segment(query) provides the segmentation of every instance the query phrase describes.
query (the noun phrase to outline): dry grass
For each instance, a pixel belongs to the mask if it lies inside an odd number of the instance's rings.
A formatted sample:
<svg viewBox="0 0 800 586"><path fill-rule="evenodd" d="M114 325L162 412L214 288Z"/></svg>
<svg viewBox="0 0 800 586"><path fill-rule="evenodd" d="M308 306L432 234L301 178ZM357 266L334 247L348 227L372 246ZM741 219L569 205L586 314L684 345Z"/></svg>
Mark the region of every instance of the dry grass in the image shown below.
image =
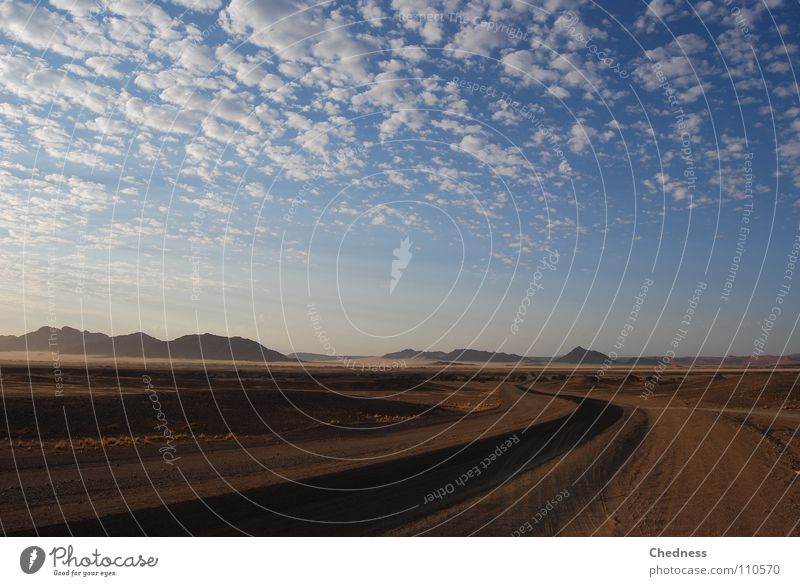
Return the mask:
<svg viewBox="0 0 800 586"><path fill-rule="evenodd" d="M481 402L477 400L475 401L450 401L442 403L441 407L445 409L454 410L461 412L466 412L479 413L499 408L501 404L500 399L492 399Z"/></svg>
<svg viewBox="0 0 800 586"><path fill-rule="evenodd" d="M368 414L364 417L369 420L374 422L381 423L397 423L405 421L412 418L409 416L396 415L374 414Z"/></svg>
<svg viewBox="0 0 800 586"><path fill-rule="evenodd" d="M0 439L0 445L6 445L18 449L23 449L29 451L36 449L44 450L50 447L55 450L67 450L71 448L75 450L95 450L108 447L130 447L136 445L144 445L163 444L167 439L161 435L143 435L137 436L117 435L119 436L88 437L72 438L72 441L65 439L57 440L50 446L48 442L28 439L11 441L7 438ZM201 442L210 441L233 441L237 436L230 432L226 434L211 434L201 433L193 437L188 434L176 434L170 439L174 443L197 441Z"/></svg>

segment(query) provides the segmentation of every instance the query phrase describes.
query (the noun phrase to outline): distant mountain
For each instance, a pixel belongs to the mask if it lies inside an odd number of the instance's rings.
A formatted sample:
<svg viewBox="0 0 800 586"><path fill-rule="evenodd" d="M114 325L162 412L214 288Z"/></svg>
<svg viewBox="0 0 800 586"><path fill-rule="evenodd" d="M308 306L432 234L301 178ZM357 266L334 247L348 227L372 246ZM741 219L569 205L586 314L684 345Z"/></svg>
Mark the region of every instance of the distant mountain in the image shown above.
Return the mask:
<svg viewBox="0 0 800 586"><path fill-rule="evenodd" d="M546 364L552 361L552 357L534 356L528 356L524 358L528 363L542 364Z"/></svg>
<svg viewBox="0 0 800 586"><path fill-rule="evenodd" d="M383 355L381 358L397 360L403 360L421 358L419 359L441 360L445 359L447 355L445 352L435 351L426 352L410 349L404 349L404 350Z"/></svg>
<svg viewBox="0 0 800 586"><path fill-rule="evenodd" d="M122 356L141 356L143 351L146 356L160 356L167 355L167 342L158 339L150 335L141 332L123 335L114 336L114 351L107 350L104 354L111 354L115 353ZM92 354L103 354L99 348Z"/></svg>
<svg viewBox="0 0 800 586"><path fill-rule="evenodd" d="M457 349L447 353L440 351L421 351L410 349L400 351L386 354L381 357L385 359L401 360L414 359L425 359L437 361L452 362L514 362L527 361L527 358L519 355L479 350L467 349Z"/></svg>
<svg viewBox="0 0 800 586"><path fill-rule="evenodd" d="M240 337L227 337L206 333L199 335L193 334L182 336L171 341L163 341L142 332L111 337L105 334L78 330L70 327L54 328L45 326L22 336L0 336L0 351L24 351L43 352L56 351L61 354L74 354L94 356L140 357L218 360L275 361L288 361L293 360L279 352L265 347L255 341Z"/></svg>
<svg viewBox="0 0 800 586"><path fill-rule="evenodd" d="M578 345L567 354L554 360L554 362L577 364L601 364L610 358L602 353L595 351L586 349Z"/></svg>
<svg viewBox="0 0 800 586"><path fill-rule="evenodd" d="M286 355L291 359L295 359L308 362L326 361L349 360L363 359L369 357L364 355L356 356L342 356L328 355L316 353L300 352L297 352Z"/></svg>
<svg viewBox="0 0 800 586"><path fill-rule="evenodd" d="M232 360L230 359L253 361L285 361L292 360L283 354L267 348L252 340L236 336L230 338L207 333L200 335L185 335L167 343L172 357L185 358L202 358L208 360Z"/></svg>
<svg viewBox="0 0 800 586"><path fill-rule="evenodd" d="M94 353L94 348L102 348L104 355L106 349L111 347L111 339L104 334L87 332L83 333L76 329L68 327L52 329L47 325L21 336L0 336L0 350L7 351L18 350L45 351L56 350L63 354L77 354L84 353L84 343L87 349L87 354ZM50 343L56 344L51 348Z"/></svg>
<svg viewBox="0 0 800 586"><path fill-rule="evenodd" d="M515 362L526 361L525 357L519 355L487 351L468 349L456 349L446 355L445 359L452 361L481 362Z"/></svg>
<svg viewBox="0 0 800 586"><path fill-rule="evenodd" d="M657 365L660 360L654 357L633 357L625 360L617 361L624 364L628 364L640 366Z"/></svg>

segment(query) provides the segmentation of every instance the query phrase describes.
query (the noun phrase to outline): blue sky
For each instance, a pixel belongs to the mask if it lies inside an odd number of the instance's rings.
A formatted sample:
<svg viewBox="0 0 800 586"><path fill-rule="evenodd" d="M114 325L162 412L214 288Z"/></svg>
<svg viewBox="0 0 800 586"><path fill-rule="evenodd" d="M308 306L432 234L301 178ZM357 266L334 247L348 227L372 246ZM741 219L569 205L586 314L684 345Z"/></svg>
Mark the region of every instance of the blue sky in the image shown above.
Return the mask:
<svg viewBox="0 0 800 586"><path fill-rule="evenodd" d="M171 2L53 0L0 2L0 272L4 307L0 329L17 334L49 322L120 334L139 330L169 338L197 331L252 337L277 350L376 354L403 348L442 349L473 347L536 355L560 354L579 344L608 352L626 329L620 355L664 355L683 326L676 354L752 354L762 335L767 353L800 352L797 324L800 290L790 256L800 234L797 192L800 182L800 101L794 67L798 51L796 2L767 1L539 2L406 0L345 2L178 0ZM411 244L391 293L393 253L407 237Z"/></svg>

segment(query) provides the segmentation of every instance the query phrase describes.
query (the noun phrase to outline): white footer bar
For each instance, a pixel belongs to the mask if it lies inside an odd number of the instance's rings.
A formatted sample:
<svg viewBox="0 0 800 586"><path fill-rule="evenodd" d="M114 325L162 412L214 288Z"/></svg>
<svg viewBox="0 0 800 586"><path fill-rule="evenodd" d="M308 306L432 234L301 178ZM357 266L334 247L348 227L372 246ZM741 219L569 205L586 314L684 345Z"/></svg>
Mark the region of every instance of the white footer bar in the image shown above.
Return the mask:
<svg viewBox="0 0 800 586"><path fill-rule="evenodd" d="M456 538L4 538L0 540L0 576L3 584L98 584L131 585L179 583L252 584L319 584L327 586L396 586L443 584L462 586L496 584L632 584L800 584L797 539L788 538Z"/></svg>

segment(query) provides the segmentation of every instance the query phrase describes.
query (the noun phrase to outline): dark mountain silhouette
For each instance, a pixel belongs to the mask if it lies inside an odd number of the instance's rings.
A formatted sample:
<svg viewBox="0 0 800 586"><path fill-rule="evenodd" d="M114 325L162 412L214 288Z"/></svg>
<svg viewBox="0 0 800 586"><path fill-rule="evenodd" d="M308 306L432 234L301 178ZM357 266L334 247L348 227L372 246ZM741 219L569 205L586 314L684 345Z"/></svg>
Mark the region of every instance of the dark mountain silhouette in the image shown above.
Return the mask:
<svg viewBox="0 0 800 586"><path fill-rule="evenodd" d="M435 360L442 360L448 355L444 352L438 351L431 351L427 352L410 349L405 349L401 351L389 353L382 356L382 358L399 360L402 359L413 359L417 358Z"/></svg>
<svg viewBox="0 0 800 586"><path fill-rule="evenodd" d="M307 362L353 360L367 358L370 356L358 355L347 355L339 356L305 352L296 352L286 355L291 359L295 359Z"/></svg>
<svg viewBox="0 0 800 586"><path fill-rule="evenodd" d="M169 342L171 356L180 358L201 357L208 360L228 360L234 358L238 360L260 361L291 360L286 356L276 351L266 348L254 341L237 336L231 338L206 333L201 335L186 335Z"/></svg>
<svg viewBox="0 0 800 586"><path fill-rule="evenodd" d="M588 350L578 345L567 354L554 360L554 362L577 364L601 364L606 360L610 360L609 357L602 353L596 351Z"/></svg>
<svg viewBox="0 0 800 586"><path fill-rule="evenodd" d="M146 356L162 356L167 354L167 342L163 341L144 333L140 332L125 335L121 335L113 337L114 343L114 351L117 355L128 356L141 356L143 351Z"/></svg>
<svg viewBox="0 0 800 586"><path fill-rule="evenodd" d="M105 334L78 330L70 327L54 328L45 326L22 336L0 336L0 351L8 351L57 352L61 354L74 354L96 356L138 357L157 358L203 359L207 360L288 361L293 360L279 352L265 347L255 341L240 337L227 337L206 333L199 335L192 334L183 336L170 341L163 341L141 332L111 337Z"/></svg>
<svg viewBox="0 0 800 586"><path fill-rule="evenodd" d="M516 354L499 353L488 351L468 349L457 349L447 353L440 351L431 351L427 352L410 349L406 349L401 351L385 354L381 358L390 359L413 359L417 358L448 362L517 362L529 360L527 358Z"/></svg>
<svg viewBox="0 0 800 586"><path fill-rule="evenodd" d="M87 332L83 333L72 327L52 328L44 326L22 336L0 336L0 350L9 351L14 350L23 351L27 349L33 351L57 351L63 354L77 354L84 353L84 344L86 344L88 354L95 353L94 348L110 348L110 338L104 334ZM104 350L101 354L107 354Z"/></svg>
<svg viewBox="0 0 800 586"><path fill-rule="evenodd" d="M446 355L446 359L452 361L483 362L519 362L527 359L520 355L470 349L456 349Z"/></svg>

